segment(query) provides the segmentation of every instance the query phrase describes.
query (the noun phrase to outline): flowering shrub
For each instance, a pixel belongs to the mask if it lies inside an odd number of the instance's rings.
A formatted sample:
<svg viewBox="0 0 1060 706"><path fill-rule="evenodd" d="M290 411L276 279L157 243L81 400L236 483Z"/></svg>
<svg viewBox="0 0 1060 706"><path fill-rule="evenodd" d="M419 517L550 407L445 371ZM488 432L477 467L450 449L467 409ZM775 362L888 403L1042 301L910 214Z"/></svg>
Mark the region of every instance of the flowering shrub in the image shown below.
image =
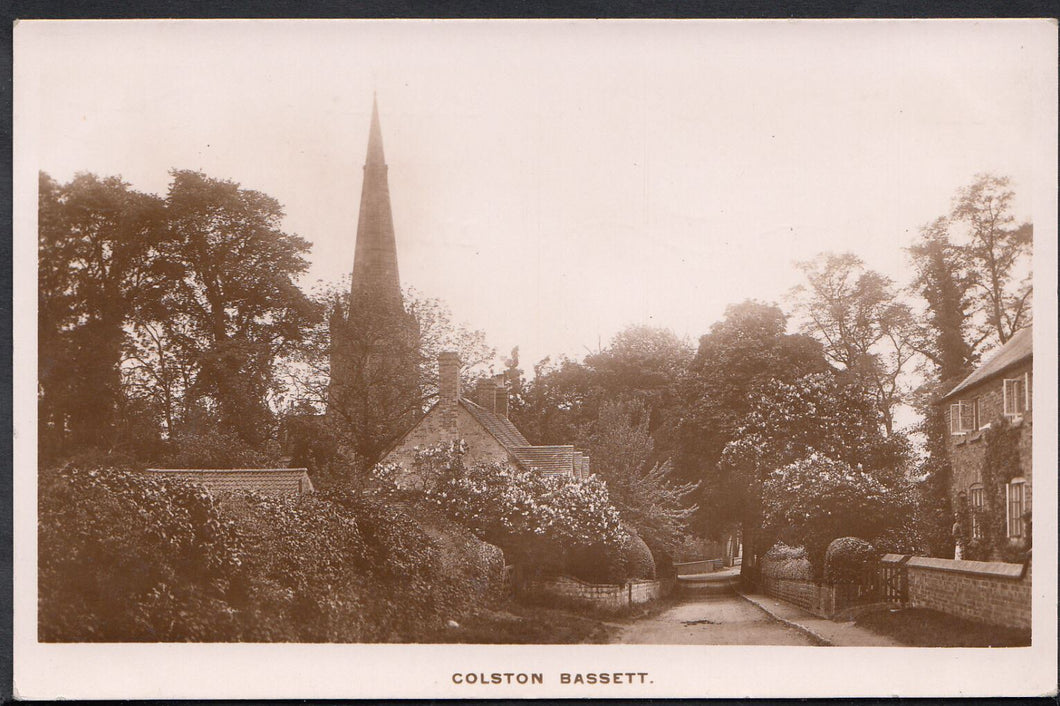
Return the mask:
<svg viewBox="0 0 1060 706"><path fill-rule="evenodd" d="M877 558L877 553L873 546L864 540L854 537L843 537L833 540L828 546L825 556L825 580L832 583L858 583L863 581L867 570L873 565Z"/></svg>
<svg viewBox="0 0 1060 706"><path fill-rule="evenodd" d="M472 531L479 537L502 548L509 561L541 570L566 571L588 580L609 577L613 580L625 580L631 570L638 574L653 573L654 563L649 570L643 560L625 556L631 551L634 535L624 527L617 511L610 501L605 484L597 478L577 479L566 476L552 476L499 464L464 465L466 444L454 441L419 450L410 470L394 464L378 464L371 474L383 493L408 499L416 498Z"/></svg>
<svg viewBox="0 0 1060 706"><path fill-rule="evenodd" d="M764 512L766 521L786 543L804 545L810 562L819 574L823 569L825 552L830 542L837 537L853 535L874 538L884 534L900 523L907 514L910 499L908 489L901 485L888 485L862 469L814 452L807 457L774 471L767 480L764 491Z"/></svg>

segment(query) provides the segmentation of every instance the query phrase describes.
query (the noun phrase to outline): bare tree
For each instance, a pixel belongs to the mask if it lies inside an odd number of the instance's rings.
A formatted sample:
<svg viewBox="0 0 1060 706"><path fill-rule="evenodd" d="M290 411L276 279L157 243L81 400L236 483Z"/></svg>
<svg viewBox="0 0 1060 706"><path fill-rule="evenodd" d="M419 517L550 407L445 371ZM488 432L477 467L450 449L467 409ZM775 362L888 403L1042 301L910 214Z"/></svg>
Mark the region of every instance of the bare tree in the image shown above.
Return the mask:
<svg viewBox="0 0 1060 706"><path fill-rule="evenodd" d="M1017 224L1010 207L1014 196L1009 178L980 173L973 183L959 191L952 210L951 220L968 226L968 243L963 250L974 279L973 303L984 319L985 330L996 336L1003 345L1016 331L1031 324L1032 286L1029 258L1032 250L1033 229L1030 223Z"/></svg>
<svg viewBox="0 0 1060 706"><path fill-rule="evenodd" d="M917 353L912 313L906 303L897 300L892 281L888 277L866 268L862 260L852 253L825 253L812 260L799 263L798 267L806 275L807 283L793 288L792 297L797 312L803 320L802 331L820 340L829 359L851 373L874 396L888 434L893 431L893 411L907 393L903 377Z"/></svg>

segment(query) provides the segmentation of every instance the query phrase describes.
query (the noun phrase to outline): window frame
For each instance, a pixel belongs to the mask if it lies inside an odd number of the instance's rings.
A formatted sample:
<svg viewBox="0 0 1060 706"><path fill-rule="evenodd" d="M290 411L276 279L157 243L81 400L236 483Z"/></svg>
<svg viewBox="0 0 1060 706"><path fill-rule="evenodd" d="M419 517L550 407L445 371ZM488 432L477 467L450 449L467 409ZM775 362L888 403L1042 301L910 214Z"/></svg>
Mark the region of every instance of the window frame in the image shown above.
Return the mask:
<svg viewBox="0 0 1060 706"><path fill-rule="evenodd" d="M1004 378L1003 383L1003 413L1005 417L1012 419L1021 418L1023 413L1028 409L1027 398L1028 386L1027 374L1014 378Z"/></svg>
<svg viewBox="0 0 1060 706"><path fill-rule="evenodd" d="M983 530L980 515L985 505L985 489L981 483L977 483L969 488L968 501L969 512L971 519L971 537L974 539L983 539Z"/></svg>
<svg viewBox="0 0 1060 706"><path fill-rule="evenodd" d="M950 431L951 435L965 434L977 431L981 428L980 401L981 397L976 397L969 400L961 400L950 405ZM970 410L970 423L969 425L965 425L967 410ZM954 416L956 408L957 430L954 429Z"/></svg>
<svg viewBox="0 0 1060 706"><path fill-rule="evenodd" d="M1010 480L1006 485L1006 536L1011 539L1018 539L1024 536L1023 516L1026 512L1026 480L1022 477L1017 477ZM1013 517L1014 500L1013 490L1019 487L1018 515ZM1012 532L1015 526L1016 532Z"/></svg>

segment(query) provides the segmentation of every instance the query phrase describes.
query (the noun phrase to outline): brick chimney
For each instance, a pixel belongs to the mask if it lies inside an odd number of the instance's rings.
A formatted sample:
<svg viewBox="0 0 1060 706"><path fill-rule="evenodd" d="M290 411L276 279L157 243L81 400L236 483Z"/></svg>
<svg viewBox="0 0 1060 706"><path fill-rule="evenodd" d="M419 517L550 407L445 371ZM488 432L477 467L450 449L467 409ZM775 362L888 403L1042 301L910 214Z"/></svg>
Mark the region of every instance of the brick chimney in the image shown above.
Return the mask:
<svg viewBox="0 0 1060 706"><path fill-rule="evenodd" d="M501 373L493 378L494 382L494 402L493 411L498 414L506 418L508 417L509 405L509 394L507 382Z"/></svg>
<svg viewBox="0 0 1060 706"><path fill-rule="evenodd" d="M451 351L440 352L438 359L439 367L439 382L440 404L445 406L455 407L461 395L460 372L461 363L458 353Z"/></svg>
<svg viewBox="0 0 1060 706"><path fill-rule="evenodd" d="M496 403L497 386L495 378L489 377L479 379L476 384L474 396L474 402L489 411L494 411Z"/></svg>

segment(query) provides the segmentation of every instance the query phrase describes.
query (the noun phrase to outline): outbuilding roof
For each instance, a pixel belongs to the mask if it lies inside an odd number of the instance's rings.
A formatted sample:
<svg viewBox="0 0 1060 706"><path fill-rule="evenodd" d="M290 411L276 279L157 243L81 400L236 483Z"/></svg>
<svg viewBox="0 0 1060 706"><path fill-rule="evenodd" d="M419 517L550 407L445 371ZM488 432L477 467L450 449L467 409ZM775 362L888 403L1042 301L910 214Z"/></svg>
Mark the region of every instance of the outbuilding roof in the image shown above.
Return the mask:
<svg viewBox="0 0 1060 706"><path fill-rule="evenodd" d="M537 470L545 474L554 474L575 475L579 469L576 468L574 463L575 455L574 447L569 445L543 446L532 446L508 447L509 452L519 465L528 470Z"/></svg>
<svg viewBox="0 0 1060 706"><path fill-rule="evenodd" d="M314 491L312 483L305 468L288 468L268 469L258 468L236 469L185 469L153 468L146 471L149 473L186 480L204 485L211 494L218 495L236 492L254 491L270 495L285 496L295 496Z"/></svg>
<svg viewBox="0 0 1060 706"><path fill-rule="evenodd" d="M1000 374L1006 370L1031 358L1033 354L1033 347L1032 326L1017 331L1000 349L949 392L939 401L948 399L969 388L986 381Z"/></svg>

